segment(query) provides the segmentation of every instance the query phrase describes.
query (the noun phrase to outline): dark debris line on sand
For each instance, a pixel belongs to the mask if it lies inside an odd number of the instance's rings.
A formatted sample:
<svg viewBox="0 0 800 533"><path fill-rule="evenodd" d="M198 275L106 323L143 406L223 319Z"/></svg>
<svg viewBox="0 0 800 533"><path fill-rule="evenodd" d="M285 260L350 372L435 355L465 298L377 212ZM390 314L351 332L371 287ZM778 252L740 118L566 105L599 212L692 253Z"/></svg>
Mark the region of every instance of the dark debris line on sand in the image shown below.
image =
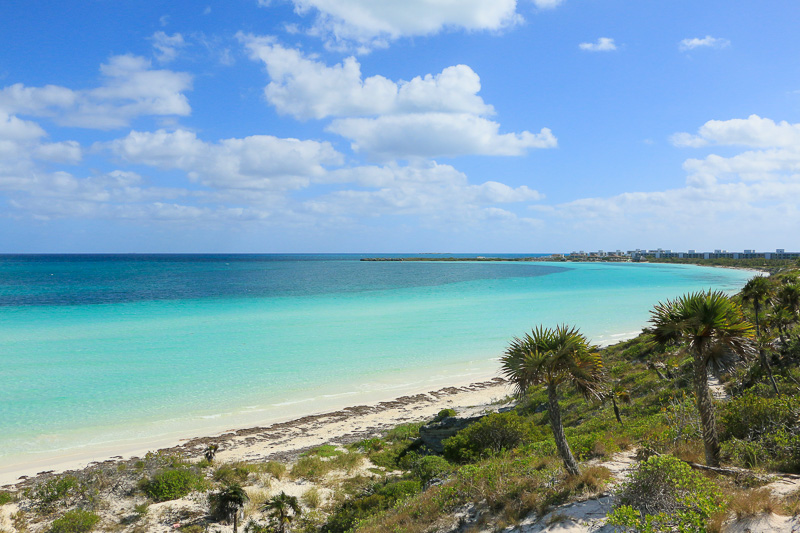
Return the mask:
<svg viewBox="0 0 800 533"><path fill-rule="evenodd" d="M305 416L298 419L277 423L264 427L246 428L228 432L217 436L195 438L176 446L159 449L157 453L170 454L182 454L189 457L201 457L206 448L211 444L216 444L222 449L231 450L258 442L273 442L277 444L304 434L318 425L342 422L354 417L415 405L435 403L447 397L466 392L474 392L505 383L505 379L496 377L488 381L475 383L461 387L448 387L411 396L403 396L391 401L380 402L375 405L362 405L347 407L337 411ZM331 443L346 445L372 436L389 427L371 427L360 431L354 431L332 439ZM258 460L272 460L282 462L294 461L302 453L318 446L316 445L258 456ZM135 457L125 460L120 456L114 456L106 460L92 462L85 469L69 470L57 475L75 474L96 467L123 464L132 465L142 458ZM17 483L5 487L25 488L55 476L54 471L43 471L34 476L21 476Z"/></svg>

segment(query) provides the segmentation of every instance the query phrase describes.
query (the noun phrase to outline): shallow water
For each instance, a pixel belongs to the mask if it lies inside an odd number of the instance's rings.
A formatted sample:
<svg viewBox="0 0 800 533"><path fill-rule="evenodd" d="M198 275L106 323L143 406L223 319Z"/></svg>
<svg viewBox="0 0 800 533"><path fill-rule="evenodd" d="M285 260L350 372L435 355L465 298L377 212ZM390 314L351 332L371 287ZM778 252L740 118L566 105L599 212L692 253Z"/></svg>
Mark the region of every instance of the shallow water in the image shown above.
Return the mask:
<svg viewBox="0 0 800 533"><path fill-rule="evenodd" d="M645 325L652 305L687 292L711 287L737 291L753 273L738 270L651 264L530 263L358 262L359 256L269 256L0 256L0 410L0 463L40 454L170 435L179 436L283 418L289 413L322 411L334 403L352 405L379 394L420 390L495 374L497 359L510 339L536 325L575 324L594 342L605 344L634 335Z"/></svg>

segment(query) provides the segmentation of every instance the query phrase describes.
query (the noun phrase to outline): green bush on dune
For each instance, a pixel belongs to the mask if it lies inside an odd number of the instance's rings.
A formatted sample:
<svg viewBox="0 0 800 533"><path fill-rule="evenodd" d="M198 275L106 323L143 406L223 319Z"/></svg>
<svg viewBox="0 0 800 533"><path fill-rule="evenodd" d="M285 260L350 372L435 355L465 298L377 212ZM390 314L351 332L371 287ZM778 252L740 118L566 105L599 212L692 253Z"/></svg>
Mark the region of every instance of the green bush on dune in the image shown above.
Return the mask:
<svg viewBox="0 0 800 533"><path fill-rule="evenodd" d="M669 455L651 457L637 466L630 478L619 491L620 505L609 515L607 523L632 528L636 531L655 532L690 531L706 531L706 520L713 514L723 509L722 494L714 483L677 458Z"/></svg>
<svg viewBox="0 0 800 533"><path fill-rule="evenodd" d="M100 517L94 513L80 509L76 509L66 513L61 517L53 521L49 533L84 533L92 531L97 523L100 521Z"/></svg>
<svg viewBox="0 0 800 533"><path fill-rule="evenodd" d="M785 396L771 398L758 396L750 392L731 400L722 408L720 420L724 429L723 438L753 439L780 429L791 429L797 427L800 420L800 404L797 397Z"/></svg>
<svg viewBox="0 0 800 533"><path fill-rule="evenodd" d="M450 461L460 463L476 461L485 456L498 453L503 450L509 450L517 446L525 440L531 440L533 429L529 422L513 411L504 413L493 413L474 423L459 432L454 436L444 441L444 456Z"/></svg>
<svg viewBox="0 0 800 533"><path fill-rule="evenodd" d="M159 471L150 478L142 481L141 488L149 497L158 502L172 500L182 498L194 490L202 489L204 480L200 475L186 468L177 468Z"/></svg>
<svg viewBox="0 0 800 533"><path fill-rule="evenodd" d="M445 458L434 455L428 455L420 458L412 464L411 469L412 474L419 478L425 484L436 478L440 478L445 477L448 473L452 471L453 467Z"/></svg>
<svg viewBox="0 0 800 533"><path fill-rule="evenodd" d="M762 397L751 391L731 400L723 407L720 418L724 429L722 449L725 458L747 468L765 466L783 471L800 472L800 397L796 396Z"/></svg>

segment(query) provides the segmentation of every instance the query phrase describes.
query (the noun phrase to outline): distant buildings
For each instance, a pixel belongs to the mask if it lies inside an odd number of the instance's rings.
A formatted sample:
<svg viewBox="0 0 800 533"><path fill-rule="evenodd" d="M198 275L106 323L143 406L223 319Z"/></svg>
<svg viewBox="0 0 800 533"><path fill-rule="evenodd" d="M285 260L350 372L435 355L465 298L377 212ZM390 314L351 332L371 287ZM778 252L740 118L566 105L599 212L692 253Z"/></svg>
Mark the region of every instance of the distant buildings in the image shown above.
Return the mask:
<svg viewBox="0 0 800 533"><path fill-rule="evenodd" d="M650 258L660 259L667 258L706 259L728 258L733 259L800 259L800 252L787 252L783 249L778 249L774 252L757 252L753 249L747 249L742 252L732 252L722 249L717 249L712 252L701 252L691 249L686 252L679 252L659 248L654 250L641 249L629 250L625 252L618 250L614 252L607 252L600 250L594 252L574 251L569 254L552 254L553 258L581 261L638 261Z"/></svg>

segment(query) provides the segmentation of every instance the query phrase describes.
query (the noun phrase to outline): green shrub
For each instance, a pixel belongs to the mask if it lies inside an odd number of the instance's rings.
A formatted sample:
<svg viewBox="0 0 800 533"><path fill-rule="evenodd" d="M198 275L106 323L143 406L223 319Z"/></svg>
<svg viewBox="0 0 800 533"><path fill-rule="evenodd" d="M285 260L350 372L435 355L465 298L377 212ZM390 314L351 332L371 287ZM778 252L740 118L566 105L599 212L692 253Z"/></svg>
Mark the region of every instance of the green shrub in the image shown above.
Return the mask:
<svg viewBox="0 0 800 533"><path fill-rule="evenodd" d="M781 430L791 430L797 427L800 419L800 396L783 396L772 398L761 397L749 392L728 402L721 411L719 419L724 429L722 433L723 440L730 438L757 440L763 435Z"/></svg>
<svg viewBox="0 0 800 533"><path fill-rule="evenodd" d="M323 498L319 491L317 487L313 487L308 490L301 496L301 500L304 505L309 508L314 509L318 508L322 504Z"/></svg>
<svg viewBox="0 0 800 533"><path fill-rule="evenodd" d="M311 480L319 480L332 469L332 465L328 462L316 456L307 456L303 457L300 457L291 470L291 476L294 478L303 478Z"/></svg>
<svg viewBox="0 0 800 533"><path fill-rule="evenodd" d="M273 461L269 461L262 466L263 471L271 475L277 479L281 479L286 472L287 468L285 464Z"/></svg>
<svg viewBox="0 0 800 533"><path fill-rule="evenodd" d="M0 506L3 505L10 503L14 501L14 496L12 493L5 491L0 491Z"/></svg>
<svg viewBox="0 0 800 533"><path fill-rule="evenodd" d="M381 495L393 501L401 500L420 492L422 487L419 481L415 480L401 480L399 481L389 483L380 488L376 493Z"/></svg>
<svg viewBox="0 0 800 533"><path fill-rule="evenodd" d="M78 481L76 477L68 475L54 478L48 480L35 486L30 493L30 497L41 507L48 507L60 501L64 500L76 490L78 485Z"/></svg>
<svg viewBox="0 0 800 533"><path fill-rule="evenodd" d="M204 533L208 530L201 525L197 524L192 524L190 525L186 525L179 528L178 531L181 533Z"/></svg>
<svg viewBox="0 0 800 533"><path fill-rule="evenodd" d="M301 455L306 456L316 456L324 458L332 457L343 454L344 452L338 449L338 447L334 445L326 444L313 449L306 452Z"/></svg>
<svg viewBox="0 0 800 533"><path fill-rule="evenodd" d="M340 470L344 470L349 473L358 468L363 462L363 456L357 452L353 451L346 453L340 451L339 454L334 456L328 461L333 469Z"/></svg>
<svg viewBox="0 0 800 533"><path fill-rule="evenodd" d="M411 472L425 484L435 478L440 478L444 477L452 471L452 467L448 461L442 457L433 455L418 458L411 466Z"/></svg>
<svg viewBox="0 0 800 533"><path fill-rule="evenodd" d="M413 480L401 480L378 486L372 494L344 502L329 517L326 523L322 528L323 533L341 533L351 530L360 521L394 506L399 502L408 498L420 492L421 488L419 481Z"/></svg>
<svg viewBox="0 0 800 533"><path fill-rule="evenodd" d="M433 420L434 423L439 422L445 419L445 418L452 417L456 416L457 412L452 408L448 408L440 411Z"/></svg>
<svg viewBox="0 0 800 533"><path fill-rule="evenodd" d="M408 448L419 437L419 428L424 424L420 423L415 423L411 424L404 424L396 427L389 431L384 439L374 438L364 440L350 446L350 450L356 450L363 451L374 465L390 470L395 470L398 468L400 459L405 455Z"/></svg>
<svg viewBox="0 0 800 533"><path fill-rule="evenodd" d="M203 488L203 478L189 469L181 468L158 471L152 478L144 480L141 487L146 494L155 501L159 502L177 499L184 497L192 491Z"/></svg>
<svg viewBox="0 0 800 533"><path fill-rule="evenodd" d="M742 466L749 467L765 467L775 470L793 472L800 472L800 425L797 420L800 415L800 396L760 397L752 388L740 397L733 399L722 408L720 418L723 428L722 452L724 457Z"/></svg>
<svg viewBox="0 0 800 533"><path fill-rule="evenodd" d="M213 474L213 479L225 485L241 484L246 482L250 474L259 471L259 466L242 462L234 462L232 463L226 463L221 465L216 468Z"/></svg>
<svg viewBox="0 0 800 533"><path fill-rule="evenodd" d="M49 531L52 533L83 533L92 531L94 527L99 521L100 517L94 513L80 509L76 509L66 513L61 517L53 521Z"/></svg>
<svg viewBox="0 0 800 533"><path fill-rule="evenodd" d="M568 441L575 457L582 461L598 457L606 457L620 449L609 436L604 433L598 432L585 433L576 431L574 435L568 435Z"/></svg>
<svg viewBox="0 0 800 533"><path fill-rule="evenodd" d="M134 506L134 513L140 518L146 516L148 512L149 505L150 504L146 502L144 503L138 504Z"/></svg>
<svg viewBox="0 0 800 533"><path fill-rule="evenodd" d="M378 438L368 438L348 446L352 449L360 450L366 453L369 453L381 451L384 447L385 443L382 439Z"/></svg>
<svg viewBox="0 0 800 533"><path fill-rule="evenodd" d="M413 440L419 437L419 429L424 425L423 421L418 423L408 423L397 426L389 431L386 436L386 440L393 441Z"/></svg>
<svg viewBox="0 0 800 533"><path fill-rule="evenodd" d="M694 471L685 463L670 455L652 456L640 463L619 491L620 505L609 516L607 523L632 528L636 531L668 532L673 531L705 531L705 524L710 516L724 508L720 491L713 483L702 475Z"/></svg>
<svg viewBox="0 0 800 533"><path fill-rule="evenodd" d="M462 463L475 461L485 456L514 448L526 440L531 440L533 433L531 424L513 411L504 413L493 413L472 424L460 431L454 436L444 441L444 455L449 461Z"/></svg>

